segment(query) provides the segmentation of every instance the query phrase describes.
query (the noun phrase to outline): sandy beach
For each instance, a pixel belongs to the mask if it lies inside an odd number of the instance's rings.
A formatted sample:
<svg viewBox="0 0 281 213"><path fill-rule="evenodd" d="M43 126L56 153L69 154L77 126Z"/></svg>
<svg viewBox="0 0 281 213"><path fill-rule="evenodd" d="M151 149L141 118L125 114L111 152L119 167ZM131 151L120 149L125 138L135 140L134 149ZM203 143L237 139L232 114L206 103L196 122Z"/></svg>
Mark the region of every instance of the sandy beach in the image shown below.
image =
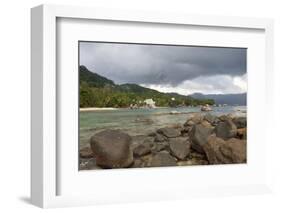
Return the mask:
<svg viewBox="0 0 281 213"><path fill-rule="evenodd" d="M131 109L129 108L122 108L106 107L89 107L87 108L80 108L81 113L82 112L93 111L108 111L122 109ZM170 107L155 107L152 109L163 109L168 108ZM140 107L139 109L147 109L149 108L144 108Z"/></svg>
<svg viewBox="0 0 281 213"><path fill-rule="evenodd" d="M100 107L91 107L87 108L80 108L80 111L100 111L113 110L117 110L118 108L104 107L98 108Z"/></svg>

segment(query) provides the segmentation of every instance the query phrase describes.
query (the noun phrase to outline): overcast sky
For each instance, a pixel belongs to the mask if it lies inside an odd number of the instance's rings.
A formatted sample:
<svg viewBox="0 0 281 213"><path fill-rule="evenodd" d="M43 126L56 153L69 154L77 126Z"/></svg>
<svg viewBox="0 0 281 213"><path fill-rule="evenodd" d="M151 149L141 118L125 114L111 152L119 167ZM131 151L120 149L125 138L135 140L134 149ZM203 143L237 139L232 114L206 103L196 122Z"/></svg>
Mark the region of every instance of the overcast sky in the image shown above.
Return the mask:
<svg viewBox="0 0 281 213"><path fill-rule="evenodd" d="M134 83L163 92L176 92L180 94L187 95L197 92L208 94L216 94L239 93L246 92L247 83L246 66L246 49L230 48L218 48L200 47L178 46L150 45L126 44L106 43L84 42L80 42L80 65L84 65L91 71L106 77L118 84L129 83Z"/></svg>

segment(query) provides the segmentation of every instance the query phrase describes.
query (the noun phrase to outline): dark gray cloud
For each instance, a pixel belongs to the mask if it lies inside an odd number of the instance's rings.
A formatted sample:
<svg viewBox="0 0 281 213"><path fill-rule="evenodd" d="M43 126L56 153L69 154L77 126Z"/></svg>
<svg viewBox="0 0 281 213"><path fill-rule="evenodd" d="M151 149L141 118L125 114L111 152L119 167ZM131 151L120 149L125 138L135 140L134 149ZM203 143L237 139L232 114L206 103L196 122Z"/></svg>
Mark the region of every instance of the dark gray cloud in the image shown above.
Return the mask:
<svg viewBox="0 0 281 213"><path fill-rule="evenodd" d="M118 83L135 83L149 86L150 85L175 88L187 82L200 79L204 84L208 83L208 79L214 76L225 76L231 79L240 78L245 79L246 67L246 49L234 48L226 48L179 46L147 45L129 44L82 42L80 42L80 64L85 66L92 71L111 79ZM216 84L221 88L224 82L217 82L213 80L210 82L216 89ZM232 85L224 85L227 87ZM229 81L224 83L229 84Z"/></svg>

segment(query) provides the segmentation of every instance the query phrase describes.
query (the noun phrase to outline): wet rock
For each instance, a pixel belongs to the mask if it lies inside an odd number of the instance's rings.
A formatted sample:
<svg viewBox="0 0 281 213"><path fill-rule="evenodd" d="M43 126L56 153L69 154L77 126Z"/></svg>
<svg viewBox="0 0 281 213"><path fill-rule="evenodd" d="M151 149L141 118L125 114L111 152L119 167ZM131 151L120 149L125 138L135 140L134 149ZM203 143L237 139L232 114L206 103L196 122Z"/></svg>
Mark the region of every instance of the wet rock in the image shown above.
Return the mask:
<svg viewBox="0 0 281 213"><path fill-rule="evenodd" d="M219 122L215 129L216 136L221 138L224 139L228 139L236 136L237 132L237 128L233 122L229 119L227 119L227 120Z"/></svg>
<svg viewBox="0 0 281 213"><path fill-rule="evenodd" d="M166 127L168 128L162 128L157 130L157 133L161 134L169 138L172 138L179 137L181 134L180 130L174 128L170 128Z"/></svg>
<svg viewBox="0 0 281 213"><path fill-rule="evenodd" d="M147 118L136 118L135 121L137 123L143 123L149 125L154 123L155 122L151 119Z"/></svg>
<svg viewBox="0 0 281 213"><path fill-rule="evenodd" d="M175 158L171 156L168 152L164 151L162 151L158 153L153 156L149 165L152 167L156 167L171 166L176 166L177 164Z"/></svg>
<svg viewBox="0 0 281 213"><path fill-rule="evenodd" d="M201 124L196 124L198 125L194 125L189 135L191 143L191 147L195 150L200 153L204 153L202 146L206 143L207 143L208 138L213 132L213 128L208 128Z"/></svg>
<svg viewBox="0 0 281 213"><path fill-rule="evenodd" d="M203 146L204 151L210 164L221 164L238 163L242 163L246 162L246 142L245 140L241 140L234 138L230 139L227 141L224 140L215 136L210 136L207 143Z"/></svg>
<svg viewBox="0 0 281 213"><path fill-rule="evenodd" d="M235 117L233 120L234 124L238 127L236 128L243 128L247 127L247 121L246 117Z"/></svg>
<svg viewBox="0 0 281 213"><path fill-rule="evenodd" d="M119 130L106 130L101 132L100 132L91 137L90 144L95 157L96 157L96 161L97 165L103 168L122 168L129 167L133 162L133 153L130 147L132 138L127 134Z"/></svg>
<svg viewBox="0 0 281 213"><path fill-rule="evenodd" d="M182 160L186 158L190 153L190 146L191 146L189 141L187 141L187 138L179 137L178 138L174 138L169 140L170 152L173 156L180 160Z"/></svg>

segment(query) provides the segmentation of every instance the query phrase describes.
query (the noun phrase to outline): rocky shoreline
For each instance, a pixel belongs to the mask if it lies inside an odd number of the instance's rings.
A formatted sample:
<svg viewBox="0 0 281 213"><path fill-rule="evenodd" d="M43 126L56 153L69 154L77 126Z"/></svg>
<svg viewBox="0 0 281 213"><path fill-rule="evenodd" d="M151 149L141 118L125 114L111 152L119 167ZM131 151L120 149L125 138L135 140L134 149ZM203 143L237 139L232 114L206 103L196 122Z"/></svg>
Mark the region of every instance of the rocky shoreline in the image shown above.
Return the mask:
<svg viewBox="0 0 281 213"><path fill-rule="evenodd" d="M119 130L105 130L94 135L90 138L88 146L80 149L80 170L123 168L136 168L153 167L176 166L198 165L221 164L225 164L246 163L247 159L246 153L247 125L246 117L235 117L231 114L218 117L209 113L205 114L201 113L195 113L182 125L162 128L147 135L131 136Z"/></svg>

